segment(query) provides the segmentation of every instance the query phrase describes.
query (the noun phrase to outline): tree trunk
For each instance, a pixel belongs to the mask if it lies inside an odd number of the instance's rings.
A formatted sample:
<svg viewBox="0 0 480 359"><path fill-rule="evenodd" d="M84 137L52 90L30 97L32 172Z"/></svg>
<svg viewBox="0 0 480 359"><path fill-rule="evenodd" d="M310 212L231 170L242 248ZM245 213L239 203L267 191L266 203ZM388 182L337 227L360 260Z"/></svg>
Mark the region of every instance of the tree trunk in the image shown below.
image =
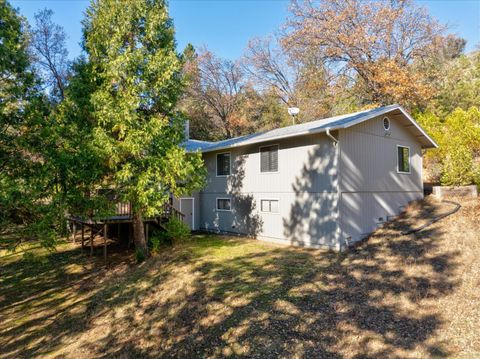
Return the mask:
<svg viewBox="0 0 480 359"><path fill-rule="evenodd" d="M139 255L143 257L143 258L147 258L148 254L148 247L146 242L143 221L141 215L137 213L133 213L133 232L135 248Z"/></svg>

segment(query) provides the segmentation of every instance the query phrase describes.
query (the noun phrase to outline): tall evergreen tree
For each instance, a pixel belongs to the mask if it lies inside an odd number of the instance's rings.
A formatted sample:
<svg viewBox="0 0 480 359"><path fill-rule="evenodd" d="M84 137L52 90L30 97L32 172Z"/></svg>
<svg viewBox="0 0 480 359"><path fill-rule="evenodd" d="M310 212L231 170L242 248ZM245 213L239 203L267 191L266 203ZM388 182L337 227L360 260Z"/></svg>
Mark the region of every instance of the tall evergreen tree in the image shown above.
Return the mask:
<svg viewBox="0 0 480 359"><path fill-rule="evenodd" d="M39 211L38 204L45 195L44 178L41 155L38 150L41 146L40 136L48 110L43 100L37 80L32 72L28 52L28 39L25 22L7 2L2 0L0 4L0 151L0 219L21 222L31 219L35 220L35 213Z"/></svg>
<svg viewBox="0 0 480 359"><path fill-rule="evenodd" d="M164 0L138 0L124 1L106 0L92 2L88 9L84 27L85 48L92 66L93 75L99 80L100 84L92 95L93 113L97 125L94 130L94 142L107 160L108 175L105 184L116 191L121 199L128 201L132 204L135 246L140 256L148 255L143 223L145 218L158 215L171 194L179 196L198 188L203 183L204 171L200 154L188 154L180 144L185 140L183 128L184 121L174 108L182 91L181 62L175 48L174 29Z"/></svg>
<svg viewBox="0 0 480 359"><path fill-rule="evenodd" d="M25 110L32 89L35 85L34 77L29 69L30 65L27 49L28 43L23 20L10 5L6 1L0 0L0 64L0 169L2 173L5 173L7 166L13 162L18 153L17 140L20 137L22 124L24 120Z"/></svg>

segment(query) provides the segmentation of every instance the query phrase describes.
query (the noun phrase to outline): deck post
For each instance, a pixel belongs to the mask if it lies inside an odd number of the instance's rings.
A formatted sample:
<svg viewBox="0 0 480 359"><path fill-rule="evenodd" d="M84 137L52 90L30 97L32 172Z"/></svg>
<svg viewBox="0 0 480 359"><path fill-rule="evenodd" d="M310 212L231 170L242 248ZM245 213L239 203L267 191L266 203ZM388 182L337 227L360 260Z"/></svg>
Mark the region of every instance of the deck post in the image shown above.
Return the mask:
<svg viewBox="0 0 480 359"><path fill-rule="evenodd" d="M90 236L89 240L90 238L90 256L94 255L93 254L93 239L94 235L93 224L91 226Z"/></svg>
<svg viewBox="0 0 480 359"><path fill-rule="evenodd" d="M129 250L133 241L133 222L132 222L130 223L129 224L129 233L128 244L128 248Z"/></svg>
<svg viewBox="0 0 480 359"><path fill-rule="evenodd" d="M107 230L108 226L105 222L104 227L104 256L105 266L107 262Z"/></svg>
<svg viewBox="0 0 480 359"><path fill-rule="evenodd" d="M147 245L148 247L148 241L149 237L148 232L148 223L149 222L145 223L145 237Z"/></svg>
<svg viewBox="0 0 480 359"><path fill-rule="evenodd" d="M75 221L72 221L72 240L75 244L76 242L76 237L75 239L76 229L76 225Z"/></svg>
<svg viewBox="0 0 480 359"><path fill-rule="evenodd" d="M83 251L84 248L84 242L85 236L84 225L82 221L81 228L81 247Z"/></svg>

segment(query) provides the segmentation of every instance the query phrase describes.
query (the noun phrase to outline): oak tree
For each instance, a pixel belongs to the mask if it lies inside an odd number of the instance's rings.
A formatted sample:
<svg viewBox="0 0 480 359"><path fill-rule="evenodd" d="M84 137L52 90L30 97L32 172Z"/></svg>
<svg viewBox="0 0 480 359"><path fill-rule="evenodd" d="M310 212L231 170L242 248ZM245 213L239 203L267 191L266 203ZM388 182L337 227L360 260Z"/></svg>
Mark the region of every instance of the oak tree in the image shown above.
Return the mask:
<svg viewBox="0 0 480 359"><path fill-rule="evenodd" d="M422 106L434 95L434 89L425 75L420 71L421 67L413 67L413 63L419 63L436 52L436 46L441 45L444 29L425 9L416 5L411 0L384 1L380 0L368 1L354 0L350 1L336 0L315 2L306 0L304 1L293 1L291 9L292 15L287 25L288 31L282 42L285 47L300 54L310 51L316 51L330 67L351 77L363 93L364 103L387 104L397 102L407 107Z"/></svg>

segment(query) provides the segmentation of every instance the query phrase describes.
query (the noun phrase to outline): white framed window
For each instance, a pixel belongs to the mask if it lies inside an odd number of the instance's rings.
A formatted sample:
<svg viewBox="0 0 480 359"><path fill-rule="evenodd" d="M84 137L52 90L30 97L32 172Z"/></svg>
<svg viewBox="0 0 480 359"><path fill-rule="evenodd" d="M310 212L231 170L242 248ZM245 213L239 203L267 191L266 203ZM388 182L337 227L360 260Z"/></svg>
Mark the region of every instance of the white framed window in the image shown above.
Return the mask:
<svg viewBox="0 0 480 359"><path fill-rule="evenodd" d="M231 211L231 198L216 198L216 210L219 211Z"/></svg>
<svg viewBox="0 0 480 359"><path fill-rule="evenodd" d="M259 148L260 152L260 169L261 173L278 172L278 153L279 147L278 143L273 145L263 146Z"/></svg>
<svg viewBox="0 0 480 359"><path fill-rule="evenodd" d="M279 213L279 200L277 199L260 199L260 208L261 212L272 213Z"/></svg>
<svg viewBox="0 0 480 359"><path fill-rule="evenodd" d="M385 131L389 131L390 129L390 121L388 117L384 117L383 120L383 126Z"/></svg>
<svg viewBox="0 0 480 359"><path fill-rule="evenodd" d="M397 145L397 172L400 173L404 173L409 174L411 173L410 154L410 147L401 145Z"/></svg>
<svg viewBox="0 0 480 359"><path fill-rule="evenodd" d="M227 176L231 174L231 156L230 152L225 152L227 153L218 153L216 156L216 176L219 177L223 177Z"/></svg>

